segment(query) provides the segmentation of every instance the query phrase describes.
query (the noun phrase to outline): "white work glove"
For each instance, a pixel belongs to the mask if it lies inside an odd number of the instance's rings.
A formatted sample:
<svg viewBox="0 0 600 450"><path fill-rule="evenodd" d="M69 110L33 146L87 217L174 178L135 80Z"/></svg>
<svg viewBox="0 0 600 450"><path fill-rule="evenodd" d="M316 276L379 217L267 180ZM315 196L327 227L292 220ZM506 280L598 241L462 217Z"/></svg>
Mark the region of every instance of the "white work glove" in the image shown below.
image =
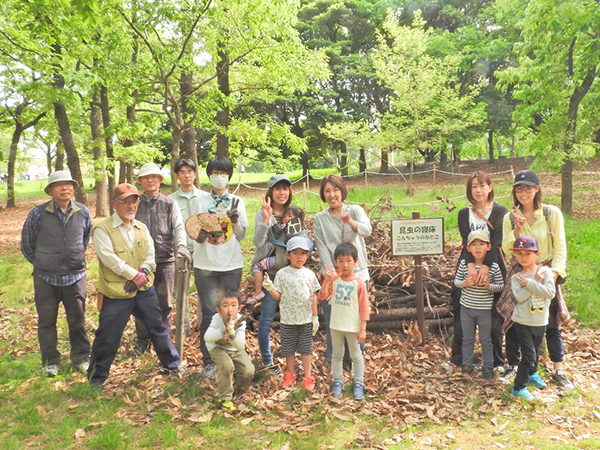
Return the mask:
<svg viewBox="0 0 600 450"><path fill-rule="evenodd" d="M269 276L267 275L265 275L263 281L262 286L269 292L274 289L274 285Z"/></svg>
<svg viewBox="0 0 600 450"><path fill-rule="evenodd" d="M319 319L317 315L314 315L312 321L312 335L315 336L319 329Z"/></svg>

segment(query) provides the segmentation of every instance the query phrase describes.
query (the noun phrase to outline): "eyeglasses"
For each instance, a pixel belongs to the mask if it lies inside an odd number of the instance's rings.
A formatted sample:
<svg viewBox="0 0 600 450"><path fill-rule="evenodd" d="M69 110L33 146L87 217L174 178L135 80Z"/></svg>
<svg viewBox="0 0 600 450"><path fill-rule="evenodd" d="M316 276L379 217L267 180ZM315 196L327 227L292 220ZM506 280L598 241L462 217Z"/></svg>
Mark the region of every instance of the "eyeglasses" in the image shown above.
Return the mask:
<svg viewBox="0 0 600 450"><path fill-rule="evenodd" d="M129 205L137 204L140 202L139 198L135 198L133 199L129 198L124 200L118 199L117 202L121 204L131 204Z"/></svg>
<svg viewBox="0 0 600 450"><path fill-rule="evenodd" d="M515 188L515 192L518 193L532 193L535 189L535 187L529 186L519 186Z"/></svg>

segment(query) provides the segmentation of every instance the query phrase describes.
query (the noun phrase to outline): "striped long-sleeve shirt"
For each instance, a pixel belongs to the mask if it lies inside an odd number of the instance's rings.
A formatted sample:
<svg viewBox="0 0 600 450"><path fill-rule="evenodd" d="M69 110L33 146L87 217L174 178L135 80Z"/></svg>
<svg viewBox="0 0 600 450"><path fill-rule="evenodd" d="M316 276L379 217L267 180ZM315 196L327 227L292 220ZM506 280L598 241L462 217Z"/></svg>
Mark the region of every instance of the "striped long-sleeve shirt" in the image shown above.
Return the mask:
<svg viewBox="0 0 600 450"><path fill-rule="evenodd" d="M494 296L494 292L502 292L504 285L503 278L498 264L494 262L489 270L489 276L490 290L483 286L473 286L463 287L463 282L468 278L468 268L465 260L461 260L457 269L454 281L455 287L462 289L460 300L460 305L469 308L483 310L487 310L492 308Z"/></svg>

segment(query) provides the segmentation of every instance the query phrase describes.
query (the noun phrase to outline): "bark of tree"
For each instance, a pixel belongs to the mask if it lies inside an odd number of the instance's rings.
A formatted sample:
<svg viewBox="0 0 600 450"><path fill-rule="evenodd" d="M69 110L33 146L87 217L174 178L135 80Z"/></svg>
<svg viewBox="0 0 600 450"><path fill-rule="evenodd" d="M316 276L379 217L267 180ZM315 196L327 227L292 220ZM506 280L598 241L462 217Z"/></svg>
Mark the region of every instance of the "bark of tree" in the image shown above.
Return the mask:
<svg viewBox="0 0 600 450"><path fill-rule="evenodd" d="M108 95L108 91L106 85L102 85L100 92L102 119L103 127L105 136L104 138L105 152L108 163L108 167L105 167L108 181L107 201L108 201L109 214L113 214L114 210L113 205L109 198L115 186L115 165L112 138L107 130L110 130L110 113Z"/></svg>
<svg viewBox="0 0 600 450"><path fill-rule="evenodd" d="M198 162L196 143L196 130L192 122L192 119L196 113L195 109L191 103L191 99L193 94L193 73L184 71L181 75L181 102L184 121L188 124L182 135L183 147L181 156L185 158L190 159L196 163Z"/></svg>
<svg viewBox="0 0 600 450"><path fill-rule="evenodd" d="M106 217L109 215L108 196L106 186L106 164L104 161L104 149L102 143L101 120L102 116L101 105L101 97L100 92L97 88L93 94L92 101L90 105L90 125L93 144L93 154L95 163L94 167L96 196L96 217Z"/></svg>
<svg viewBox="0 0 600 450"><path fill-rule="evenodd" d="M64 159L65 153L64 146L61 138L57 143L57 151L54 170L64 170Z"/></svg>
<svg viewBox="0 0 600 450"><path fill-rule="evenodd" d="M494 163L495 159L494 154L494 134L491 128L488 132L487 140L488 142L488 149L489 161L490 163Z"/></svg>
<svg viewBox="0 0 600 450"><path fill-rule="evenodd" d="M21 122L20 117L29 105L28 103L22 103L16 106L14 115L15 121L15 126L11 140L11 142L7 167L8 176L7 185L7 208L13 208L16 206L15 199L15 171L18 145L23 132L27 129L36 125L39 120L46 115L46 113L42 113L32 120L28 122L24 123Z"/></svg>
<svg viewBox="0 0 600 450"><path fill-rule="evenodd" d="M381 160L380 173L388 173L389 169L389 149L385 148L381 148Z"/></svg>
<svg viewBox="0 0 600 450"><path fill-rule="evenodd" d="M348 176L348 159L347 146L345 142L339 140L340 144L340 160L339 158L340 170L341 176L344 177Z"/></svg>
<svg viewBox="0 0 600 450"><path fill-rule="evenodd" d="M230 123L229 109L227 106L223 106L223 108L217 113L216 118L223 131L217 132L217 143L216 156L228 158L229 156L229 141L228 137L224 132L228 127ZM217 80L220 92L226 97L230 96L229 74L229 56L221 45L218 52L219 60L217 63Z"/></svg>
<svg viewBox="0 0 600 450"><path fill-rule="evenodd" d="M366 159L366 152L364 148L360 148L359 155L359 172L362 173L366 171L367 170Z"/></svg>

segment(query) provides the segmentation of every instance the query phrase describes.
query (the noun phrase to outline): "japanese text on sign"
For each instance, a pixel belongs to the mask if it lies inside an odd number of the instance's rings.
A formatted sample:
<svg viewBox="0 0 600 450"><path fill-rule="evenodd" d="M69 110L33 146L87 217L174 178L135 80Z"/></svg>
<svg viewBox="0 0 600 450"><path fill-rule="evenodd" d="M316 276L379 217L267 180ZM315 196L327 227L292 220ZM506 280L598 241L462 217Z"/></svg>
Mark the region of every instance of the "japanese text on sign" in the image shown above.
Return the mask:
<svg viewBox="0 0 600 450"><path fill-rule="evenodd" d="M443 218L430 218L428 219L401 219L392 221L392 255L397 256L429 255L436 254L443 254L444 250L444 231Z"/></svg>

